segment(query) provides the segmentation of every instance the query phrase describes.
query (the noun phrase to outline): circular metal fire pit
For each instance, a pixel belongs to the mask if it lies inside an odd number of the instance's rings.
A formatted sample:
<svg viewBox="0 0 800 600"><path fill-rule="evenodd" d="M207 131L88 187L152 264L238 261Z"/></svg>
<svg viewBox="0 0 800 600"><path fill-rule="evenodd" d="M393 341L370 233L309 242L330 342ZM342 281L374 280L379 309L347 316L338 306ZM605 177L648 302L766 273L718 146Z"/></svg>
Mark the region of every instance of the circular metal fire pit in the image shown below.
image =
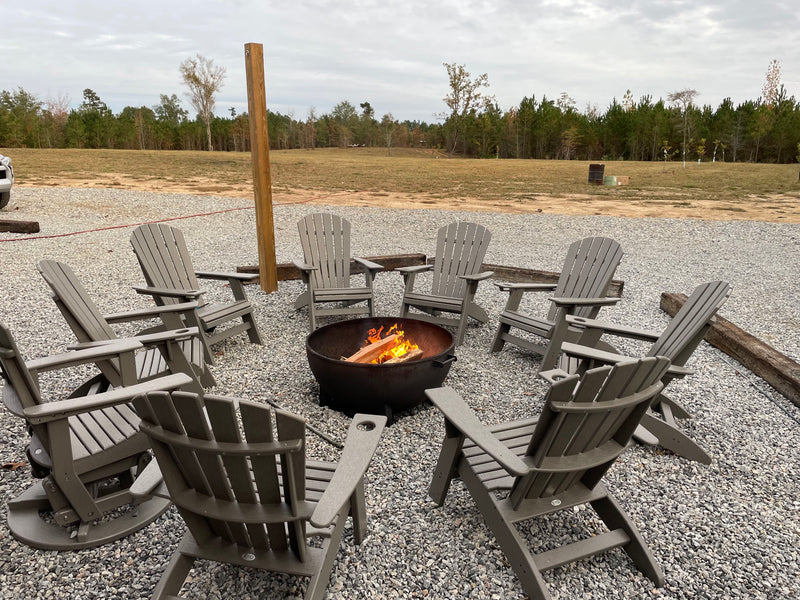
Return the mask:
<svg viewBox="0 0 800 600"><path fill-rule="evenodd" d="M453 334L438 325L414 319L389 317L355 319L333 323L317 329L308 336L306 346L309 365L320 387L320 403L349 414L360 412L371 414L385 414L391 423L394 413L409 409L425 400L424 389L440 387L455 360ZM395 322L405 333L405 338L418 345L424 353L420 359L394 364L367 364L343 361L341 357L350 356L360 349L370 329L383 327L385 333Z"/></svg>

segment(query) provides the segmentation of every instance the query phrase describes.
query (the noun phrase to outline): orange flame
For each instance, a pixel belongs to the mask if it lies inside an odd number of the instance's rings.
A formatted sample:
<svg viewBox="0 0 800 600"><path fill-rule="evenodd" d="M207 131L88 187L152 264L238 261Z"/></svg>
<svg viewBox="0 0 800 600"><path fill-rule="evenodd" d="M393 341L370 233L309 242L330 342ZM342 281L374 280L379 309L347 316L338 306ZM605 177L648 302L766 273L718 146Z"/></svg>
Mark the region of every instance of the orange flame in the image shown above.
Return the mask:
<svg viewBox="0 0 800 600"><path fill-rule="evenodd" d="M394 323L387 331L386 336L394 334L397 336L393 345L385 350L385 351L370 363L381 364L393 358L398 358L403 356L412 350L419 349L418 345L405 338L403 330L398 329L398 324ZM384 329L382 325L378 330L374 328L369 330L364 346L380 341L384 337L382 333Z"/></svg>

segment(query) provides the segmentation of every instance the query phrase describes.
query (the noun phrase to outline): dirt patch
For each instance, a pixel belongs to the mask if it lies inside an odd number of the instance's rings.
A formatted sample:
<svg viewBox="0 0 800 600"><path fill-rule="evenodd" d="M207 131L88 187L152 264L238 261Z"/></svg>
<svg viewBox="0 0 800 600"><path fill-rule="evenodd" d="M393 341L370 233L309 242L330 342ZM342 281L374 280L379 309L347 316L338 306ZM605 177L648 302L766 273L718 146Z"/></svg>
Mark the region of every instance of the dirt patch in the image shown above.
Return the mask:
<svg viewBox="0 0 800 600"><path fill-rule="evenodd" d="M692 200L683 196L670 200L649 200L643 197L618 199L587 194L527 194L501 201L491 201L468 197L446 197L418 192L412 194L387 191L333 191L299 188L278 187L273 189L273 201L277 204L296 204L356 206L404 209L429 209L528 214L540 213L574 215L599 215L623 217L658 217L691 218L711 220L737 220L800 223L800 198L794 195L780 194L753 197L747 202L729 202L718 200ZM106 173L90 179L72 178L28 178L25 186L51 187L113 188L162 193L212 195L251 199L253 194L251 184L231 185L222 184L212 178L195 177L174 179L132 177L126 174Z"/></svg>

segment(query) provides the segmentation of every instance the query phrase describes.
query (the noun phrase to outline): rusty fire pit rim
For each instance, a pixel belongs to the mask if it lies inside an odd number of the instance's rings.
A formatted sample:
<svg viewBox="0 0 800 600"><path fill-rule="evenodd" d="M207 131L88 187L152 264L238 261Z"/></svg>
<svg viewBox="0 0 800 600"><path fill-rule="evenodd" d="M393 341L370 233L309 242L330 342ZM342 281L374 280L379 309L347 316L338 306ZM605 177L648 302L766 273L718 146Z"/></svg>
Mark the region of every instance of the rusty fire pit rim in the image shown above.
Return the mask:
<svg viewBox="0 0 800 600"><path fill-rule="evenodd" d="M306 338L306 351L327 361L346 364L348 368L396 368L403 365L410 365L425 361L431 361L437 366L444 366L448 363L456 361L457 357L454 353L454 335L447 329L437 324L428 321L407 317L378 316L374 317L363 317L333 322L318 328L311 332ZM345 323L353 323L359 321L377 321L384 320L398 322L410 321L445 332L449 337L451 342L444 350L429 356L424 354L420 358L399 363L367 363L349 362L321 353L311 346L310 340L316 334L322 335L323 330L340 326Z"/></svg>

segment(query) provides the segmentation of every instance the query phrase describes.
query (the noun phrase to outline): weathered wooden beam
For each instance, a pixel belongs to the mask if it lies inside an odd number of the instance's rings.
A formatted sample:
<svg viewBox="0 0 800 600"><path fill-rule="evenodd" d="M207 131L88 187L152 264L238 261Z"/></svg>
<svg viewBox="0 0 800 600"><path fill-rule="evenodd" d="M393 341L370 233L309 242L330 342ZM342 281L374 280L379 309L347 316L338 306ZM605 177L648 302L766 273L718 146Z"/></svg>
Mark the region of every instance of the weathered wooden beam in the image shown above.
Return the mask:
<svg viewBox="0 0 800 600"><path fill-rule="evenodd" d="M34 221L23 221L0 219L0 232L25 233L38 233L40 229L39 223Z"/></svg>
<svg viewBox="0 0 800 600"><path fill-rule="evenodd" d="M426 254L411 254L389 255L365 257L368 260L379 264L383 266L385 271L391 271L400 267L409 266L422 265L426 264ZM278 281L283 281L301 279L301 271L295 267L293 263L277 263L277 277ZM237 271L243 273L259 273L258 266L238 266ZM356 274L363 273L364 269L361 265L351 260L351 273Z"/></svg>
<svg viewBox="0 0 800 600"><path fill-rule="evenodd" d="M514 283L557 283L561 274L557 272L544 271L518 267L498 265L484 263L481 270L494 272L492 279L496 279ZM609 294L615 297L622 297L624 282L621 280L613 280L609 286Z"/></svg>
<svg viewBox="0 0 800 600"><path fill-rule="evenodd" d="M796 405L800 407L800 365L774 348L723 318L717 315L716 320L706 335L707 341L735 359L764 380ZM686 301L686 295L682 294L664 292L661 296L660 307L673 317Z"/></svg>
<svg viewBox="0 0 800 600"><path fill-rule="evenodd" d="M561 273L484 263L481 270L489 270L495 272L491 278L511 282L542 283L556 283ZM408 266L423 265L427 263L433 263L434 259L420 253L374 256L364 258L384 266L384 271L391 271L401 267ZM277 275L278 281L301 279L301 272L291 263L278 263L277 268ZM609 289L609 294L615 297L621 297L625 282L621 280L612 280ZM244 273L258 273L258 267L252 266L239 266L236 271ZM362 273L364 269L357 263L351 260L351 273L355 274Z"/></svg>

